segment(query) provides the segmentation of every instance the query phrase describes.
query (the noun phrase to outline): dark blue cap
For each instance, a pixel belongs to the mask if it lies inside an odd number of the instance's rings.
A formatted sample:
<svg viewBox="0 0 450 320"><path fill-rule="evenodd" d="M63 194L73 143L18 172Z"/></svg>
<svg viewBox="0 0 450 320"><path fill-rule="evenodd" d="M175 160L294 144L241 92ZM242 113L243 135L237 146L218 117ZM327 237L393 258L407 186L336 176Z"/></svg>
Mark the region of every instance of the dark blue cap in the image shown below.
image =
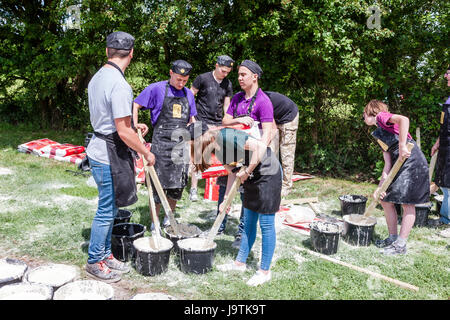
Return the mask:
<svg viewBox="0 0 450 320"><path fill-rule="evenodd" d="M133 48L135 40L133 36L125 32L119 31L111 33L107 36L106 43L106 47L121 50L130 50Z"/></svg>
<svg viewBox="0 0 450 320"><path fill-rule="evenodd" d="M233 66L235 61L230 57L226 55L222 55L217 58L217 64L221 65L222 66L230 67L232 68Z"/></svg>
<svg viewBox="0 0 450 320"><path fill-rule="evenodd" d="M190 71L192 70L192 66L187 62L184 60L177 60L173 62L172 63L171 70L175 73L185 76L189 75Z"/></svg>
<svg viewBox="0 0 450 320"><path fill-rule="evenodd" d="M245 60L239 65L248 68L250 71L258 75L258 79L259 77L260 79L263 72L261 68L256 62L249 60Z"/></svg>

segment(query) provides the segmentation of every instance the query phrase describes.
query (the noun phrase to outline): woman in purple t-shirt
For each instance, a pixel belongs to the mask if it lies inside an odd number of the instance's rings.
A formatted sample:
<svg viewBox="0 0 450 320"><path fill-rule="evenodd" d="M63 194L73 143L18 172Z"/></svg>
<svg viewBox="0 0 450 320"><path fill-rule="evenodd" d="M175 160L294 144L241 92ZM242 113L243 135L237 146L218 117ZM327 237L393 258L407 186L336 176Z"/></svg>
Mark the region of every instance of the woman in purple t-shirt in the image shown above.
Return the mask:
<svg viewBox="0 0 450 320"><path fill-rule="evenodd" d="M383 253L389 255L406 254L406 242L415 221L415 205L425 203L429 201L428 163L423 153L417 146L408 131L409 127L409 119L403 115L389 113L387 105L378 100L371 100L364 109L364 122L370 126L374 125L378 127L372 134L376 139L383 151L383 156L385 163L379 185L374 194L375 200L381 186L388 175L393 165L399 157L407 158L387 190L380 194L380 201L384 211L389 232L389 236L386 240L377 241L376 246L385 248ZM397 234L397 215L395 204L401 204L403 209L403 215L400 234ZM414 147L410 153L406 146L407 142L413 143Z"/></svg>

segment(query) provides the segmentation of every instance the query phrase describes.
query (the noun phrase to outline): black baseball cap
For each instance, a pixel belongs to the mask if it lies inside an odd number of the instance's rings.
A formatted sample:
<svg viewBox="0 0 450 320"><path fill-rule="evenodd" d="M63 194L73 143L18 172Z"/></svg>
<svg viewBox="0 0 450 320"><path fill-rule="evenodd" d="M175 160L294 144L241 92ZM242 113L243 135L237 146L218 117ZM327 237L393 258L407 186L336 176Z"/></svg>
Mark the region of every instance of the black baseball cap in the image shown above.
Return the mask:
<svg viewBox="0 0 450 320"><path fill-rule="evenodd" d="M222 55L217 58L217 64L221 65L222 66L230 67L232 68L233 66L235 61L230 57L226 55Z"/></svg>
<svg viewBox="0 0 450 320"><path fill-rule="evenodd" d="M189 74L192 69L192 67L187 61L183 60L177 60L173 62L172 63L171 70L175 73L185 76L189 75Z"/></svg>
<svg viewBox="0 0 450 320"><path fill-rule="evenodd" d="M121 50L130 50L133 48L135 40L133 36L125 32L119 31L111 33L107 36L106 43L106 47Z"/></svg>

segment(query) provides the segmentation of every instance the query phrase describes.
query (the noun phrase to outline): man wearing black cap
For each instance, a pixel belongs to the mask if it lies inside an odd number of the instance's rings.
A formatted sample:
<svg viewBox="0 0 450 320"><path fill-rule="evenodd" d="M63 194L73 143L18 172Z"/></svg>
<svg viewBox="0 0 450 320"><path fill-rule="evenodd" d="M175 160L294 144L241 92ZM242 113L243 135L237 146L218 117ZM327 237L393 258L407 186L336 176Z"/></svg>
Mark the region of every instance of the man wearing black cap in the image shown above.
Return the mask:
<svg viewBox="0 0 450 320"><path fill-rule="evenodd" d="M249 60L245 60L238 66L238 80L242 91L234 95L231 100L230 105L222 121L223 125L228 125L243 124L252 127L257 120L258 126L262 132L261 141L268 146L273 136L273 132L276 128L274 120L273 107L272 103L268 96L259 88L258 82L263 73L262 69L256 62ZM236 239L231 246L239 248L242 233L244 229L243 216L243 210L241 210L241 215L238 234L234 235ZM225 218L219 230L220 231L225 229L227 218ZM219 197L225 194L222 188L219 192ZM230 188L230 178L227 183Z"/></svg>
<svg viewBox="0 0 450 320"><path fill-rule="evenodd" d="M196 77L191 87L191 90L196 97L196 101L197 113L196 120L205 122L211 126L218 126L222 124L223 117L230 103L231 98L233 94L232 84L230 80L226 78L231 71L235 61L227 55L222 55L217 58L214 71L204 73ZM198 201L197 192L197 182L198 184L197 173L191 168L191 180L190 201Z"/></svg>
<svg viewBox="0 0 450 320"><path fill-rule="evenodd" d="M120 273L129 272L129 266L115 259L111 251L111 236L114 220L119 208L134 204L137 200L133 158L130 148L138 152L144 156L150 165L154 165L155 157L140 141L137 134L132 125L132 105L133 93L131 88L125 79L124 72L133 57L133 51L134 39L130 34L118 31L108 35L106 49L108 61L92 78L88 86L88 95L91 124L95 132L87 148L87 154L93 177L97 185L99 194L98 207L92 224L86 269L88 275L96 279L108 282L115 282L121 279Z"/></svg>
<svg viewBox="0 0 450 320"><path fill-rule="evenodd" d="M179 148L183 143L182 130L176 129L186 129L187 124L195 121L195 117L197 113L194 96L190 90L185 88L192 66L187 62L183 60L177 60L172 63L170 71L170 79L150 84L140 94L134 101L133 106L133 118L136 124L138 121L138 110L145 110L150 109L151 115L151 123L153 127L152 145L151 149L156 158L155 170L160 180L162 186L168 198L169 205L174 213L177 201L181 199L182 193L184 188L187 184L189 168L189 161L175 161L173 160L183 158L183 148ZM154 194L156 206L156 211L159 213L161 202L156 192ZM166 216L163 223L164 227L170 224L168 217ZM148 129L145 124L139 124L146 128L145 133Z"/></svg>

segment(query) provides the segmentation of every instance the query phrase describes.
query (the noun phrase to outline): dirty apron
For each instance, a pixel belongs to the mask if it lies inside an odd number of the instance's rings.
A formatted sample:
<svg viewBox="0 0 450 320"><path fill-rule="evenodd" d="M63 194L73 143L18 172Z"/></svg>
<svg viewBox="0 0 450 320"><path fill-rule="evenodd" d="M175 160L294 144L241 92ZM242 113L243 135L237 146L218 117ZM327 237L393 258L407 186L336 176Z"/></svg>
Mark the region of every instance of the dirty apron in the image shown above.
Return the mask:
<svg viewBox="0 0 450 320"><path fill-rule="evenodd" d="M411 156L405 161L399 171L386 191L386 195L383 199L384 202L389 202L397 204L421 204L429 202L429 170L427 161L424 155L414 140L408 139L407 142L413 143L414 147L411 152ZM392 167L399 156L399 146L398 135L390 132L380 127L371 133L377 141L383 151L389 152L391 157Z"/></svg>
<svg viewBox="0 0 450 320"><path fill-rule="evenodd" d="M173 139L172 135L176 129L186 129L190 116L190 109L189 102L187 97L186 88L183 87L184 97L168 97L169 83L167 81L162 109L157 121L154 127L152 139L152 152L155 156L155 163L154 167L163 188L168 189L184 188L187 184L188 178L189 162L189 158L186 159L186 145L183 139L179 134L175 134Z"/></svg>
<svg viewBox="0 0 450 320"><path fill-rule="evenodd" d="M243 185L244 190L243 201L243 207L262 214L272 214L279 211L281 199L282 173L280 164L276 157L269 147L267 148L265 156L252 173L253 176L248 178Z"/></svg>
<svg viewBox="0 0 450 320"><path fill-rule="evenodd" d="M255 168L252 173L243 184L243 207L262 214L273 214L279 210L281 199L281 191L282 175L281 166L278 160L269 147L266 152L261 161ZM252 152L244 149L245 142L251 135L235 129L226 128L220 130L221 140L217 141L220 147L216 152L216 156L223 164L240 163L248 167L251 160Z"/></svg>
<svg viewBox="0 0 450 320"><path fill-rule="evenodd" d="M435 182L439 187L450 188L450 115L449 117L450 109L450 104L444 104L442 109L440 122L441 126L440 129L438 154L436 164Z"/></svg>
<svg viewBox="0 0 450 320"><path fill-rule="evenodd" d="M113 133L105 135L98 132L94 132L96 137L105 141L111 169L115 199L115 203L117 207L125 207L133 204L137 202L137 192L134 169L134 151L127 146L122 140L117 131ZM124 76L122 71L115 63L108 61L107 63L115 68ZM134 128L133 120L132 122L132 127Z"/></svg>

